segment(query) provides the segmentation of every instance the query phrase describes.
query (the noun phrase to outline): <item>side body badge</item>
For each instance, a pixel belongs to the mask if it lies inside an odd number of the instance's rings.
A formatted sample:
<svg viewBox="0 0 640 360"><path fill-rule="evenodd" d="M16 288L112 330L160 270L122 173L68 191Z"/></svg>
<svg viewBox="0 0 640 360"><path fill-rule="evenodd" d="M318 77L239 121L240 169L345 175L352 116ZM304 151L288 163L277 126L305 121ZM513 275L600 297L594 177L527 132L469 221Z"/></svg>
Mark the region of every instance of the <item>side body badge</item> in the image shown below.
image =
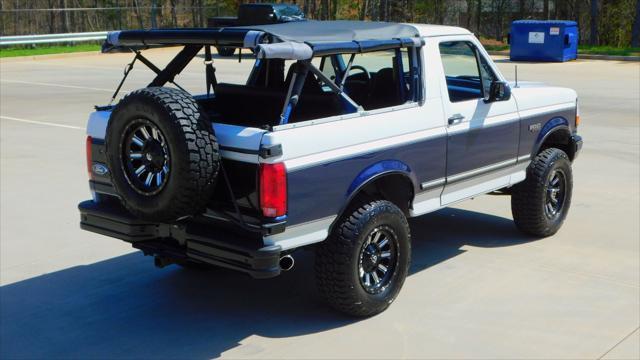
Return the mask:
<svg viewBox="0 0 640 360"><path fill-rule="evenodd" d="M529 125L529 128L528 128L530 132L537 132L541 130L542 126L542 124L540 123L537 123Z"/></svg>

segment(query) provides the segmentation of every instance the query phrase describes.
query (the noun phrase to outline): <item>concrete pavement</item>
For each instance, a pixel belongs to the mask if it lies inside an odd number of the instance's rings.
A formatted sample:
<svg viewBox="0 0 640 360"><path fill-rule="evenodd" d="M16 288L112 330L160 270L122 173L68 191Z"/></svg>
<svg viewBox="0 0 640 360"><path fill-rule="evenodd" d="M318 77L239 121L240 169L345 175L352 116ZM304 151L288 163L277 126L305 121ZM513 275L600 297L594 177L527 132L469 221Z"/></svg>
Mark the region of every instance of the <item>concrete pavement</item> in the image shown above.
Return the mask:
<svg viewBox="0 0 640 360"><path fill-rule="evenodd" d="M580 61L561 64L518 64L519 79L572 87L579 93L585 147L574 167L574 195L570 214L562 230L553 237L537 240L518 234L511 219L508 196L484 196L411 221L414 253L411 273L397 301L384 314L365 320L354 320L333 312L317 300L313 284L312 253L298 254L295 269L276 279L256 280L225 270L194 272L172 267L155 269L151 260L132 250L126 243L79 230L76 203L89 197L86 175L83 128L93 105L107 103L131 54L106 55L0 62L0 358L295 358L640 358L640 131L640 64L632 62ZM253 62L227 59L216 61L220 81L242 82ZM178 80L187 90L204 91L204 64L195 60ZM153 75L139 63L124 87L126 91L144 86ZM147 51L151 60L164 65L176 49L159 49ZM514 65L500 58L497 64L508 78L513 79Z"/></svg>

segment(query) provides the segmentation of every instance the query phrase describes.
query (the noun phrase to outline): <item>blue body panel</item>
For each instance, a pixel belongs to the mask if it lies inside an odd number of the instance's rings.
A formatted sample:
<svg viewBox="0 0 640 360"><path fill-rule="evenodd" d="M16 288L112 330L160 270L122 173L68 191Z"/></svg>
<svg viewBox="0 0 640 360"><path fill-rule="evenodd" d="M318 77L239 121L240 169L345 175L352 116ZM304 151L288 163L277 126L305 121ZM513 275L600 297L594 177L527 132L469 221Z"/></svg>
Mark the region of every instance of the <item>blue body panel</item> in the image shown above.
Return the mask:
<svg viewBox="0 0 640 360"><path fill-rule="evenodd" d="M513 61L547 61L562 62L577 59L578 33L577 23L573 21L550 21L528 20L518 20L511 23L510 42L510 59Z"/></svg>
<svg viewBox="0 0 640 360"><path fill-rule="evenodd" d="M575 109L568 109L476 129L399 145L366 153L299 168L288 173L288 227L337 215L347 205L351 195L363 185L380 175L392 172L404 174L413 182L415 195L421 193L420 184L462 173L516 158L536 151L545 135L556 130L561 126L574 132L574 124L566 120L575 117ZM528 126L539 123L536 131L530 131Z"/></svg>
<svg viewBox="0 0 640 360"><path fill-rule="evenodd" d="M348 200L352 192L365 182L379 174L387 172L396 172L405 173L414 181L415 193L420 191L420 182L443 178L445 174L446 146L446 136L441 136L368 153L296 170L288 174L289 203L288 210L288 225L294 225L327 217L338 214Z"/></svg>
<svg viewBox="0 0 640 360"><path fill-rule="evenodd" d="M486 166L515 158L518 152L519 122L516 118L514 121L494 126L483 127L464 132L454 134L449 137L447 157L447 176L454 175Z"/></svg>

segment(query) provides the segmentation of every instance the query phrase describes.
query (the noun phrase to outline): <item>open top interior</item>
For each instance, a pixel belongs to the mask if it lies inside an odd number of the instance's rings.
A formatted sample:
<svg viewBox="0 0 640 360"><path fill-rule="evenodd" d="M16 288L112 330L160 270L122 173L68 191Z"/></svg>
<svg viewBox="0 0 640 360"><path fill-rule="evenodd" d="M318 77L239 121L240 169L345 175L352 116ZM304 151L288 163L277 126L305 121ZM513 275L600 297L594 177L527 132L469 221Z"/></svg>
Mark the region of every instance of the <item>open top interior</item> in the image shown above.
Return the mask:
<svg viewBox="0 0 640 360"><path fill-rule="evenodd" d="M414 28L407 25L382 23L336 22L333 27L312 21L293 24L268 25L250 29L242 28L130 31L110 33L104 47L108 50L114 47L132 48L157 44L181 44L185 46L163 70L158 69L136 50L136 57L158 74L148 86L164 86L168 81L176 85L175 78L199 52L205 50L207 94L195 97L213 122L270 129L276 126L368 111L419 101L421 96L419 53L418 48L423 45ZM218 45L251 49L255 57L255 63L244 84L217 83L211 48Z"/></svg>
<svg viewBox="0 0 640 360"><path fill-rule="evenodd" d="M306 66L281 59L257 60L253 70L244 84L217 83L214 87L212 95L198 97L199 102L214 122L256 127L271 127L286 123L295 123L353 113L361 109L369 111L403 104L414 99L412 91L408 51L397 49L355 55L351 68L347 71L349 57L338 54L315 59L308 65L313 66L335 84L340 84L344 95L351 99L351 103L329 86L312 71L302 71L303 80L297 102L288 115L286 108L289 90L292 86L296 68Z"/></svg>

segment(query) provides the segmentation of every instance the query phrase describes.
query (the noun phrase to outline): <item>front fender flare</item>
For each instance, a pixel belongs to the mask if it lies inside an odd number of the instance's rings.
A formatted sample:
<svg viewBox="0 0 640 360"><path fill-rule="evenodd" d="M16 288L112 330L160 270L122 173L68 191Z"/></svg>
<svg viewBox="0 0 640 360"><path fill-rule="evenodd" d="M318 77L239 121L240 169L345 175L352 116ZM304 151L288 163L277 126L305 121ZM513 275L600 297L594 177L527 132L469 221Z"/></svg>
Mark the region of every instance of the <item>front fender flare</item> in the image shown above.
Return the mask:
<svg viewBox="0 0 640 360"><path fill-rule="evenodd" d="M568 120L563 117L554 117L546 122L542 128L537 138L531 153L532 159L538 153L541 147L548 138L552 135L560 131L566 131L568 139L571 135L571 131Z"/></svg>

